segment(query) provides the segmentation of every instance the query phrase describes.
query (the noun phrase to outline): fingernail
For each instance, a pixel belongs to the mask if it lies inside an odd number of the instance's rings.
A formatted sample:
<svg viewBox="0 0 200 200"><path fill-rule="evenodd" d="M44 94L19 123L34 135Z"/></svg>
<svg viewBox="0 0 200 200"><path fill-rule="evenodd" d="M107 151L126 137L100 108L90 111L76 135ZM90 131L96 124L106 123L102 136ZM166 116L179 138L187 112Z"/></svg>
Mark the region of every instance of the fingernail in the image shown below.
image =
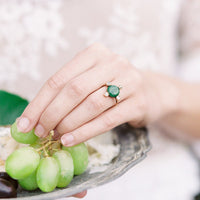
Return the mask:
<svg viewBox="0 0 200 200"><path fill-rule="evenodd" d="M35 134L39 137L43 137L45 131L42 125L38 124L35 129Z"/></svg>
<svg viewBox="0 0 200 200"><path fill-rule="evenodd" d="M67 134L63 136L62 135L61 141L64 146L72 146L74 143L74 136L71 134Z"/></svg>
<svg viewBox="0 0 200 200"><path fill-rule="evenodd" d="M30 123L30 120L29 119L25 117L22 117L18 119L17 122L17 127L18 131L23 132L25 132L28 127Z"/></svg>

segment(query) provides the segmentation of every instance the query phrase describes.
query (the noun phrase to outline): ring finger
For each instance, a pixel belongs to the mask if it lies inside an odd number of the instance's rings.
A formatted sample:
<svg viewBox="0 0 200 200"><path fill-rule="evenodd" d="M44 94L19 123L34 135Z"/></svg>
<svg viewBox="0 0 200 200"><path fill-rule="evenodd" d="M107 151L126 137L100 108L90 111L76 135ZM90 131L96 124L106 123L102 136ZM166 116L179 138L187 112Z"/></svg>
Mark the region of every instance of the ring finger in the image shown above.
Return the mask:
<svg viewBox="0 0 200 200"><path fill-rule="evenodd" d="M104 95L106 91L107 87L104 86L87 97L85 101L84 101L62 120L56 128L56 131L61 135L65 133L70 132L81 126L86 123L95 118L116 104L116 102L115 98L105 97ZM120 81L115 81L111 83L112 85L116 83L116 82L120 82L124 87L120 91L119 97L120 95L121 99L117 102L119 103L127 98L131 95L131 85L124 81L123 82L119 80ZM127 80L122 78L121 80Z"/></svg>

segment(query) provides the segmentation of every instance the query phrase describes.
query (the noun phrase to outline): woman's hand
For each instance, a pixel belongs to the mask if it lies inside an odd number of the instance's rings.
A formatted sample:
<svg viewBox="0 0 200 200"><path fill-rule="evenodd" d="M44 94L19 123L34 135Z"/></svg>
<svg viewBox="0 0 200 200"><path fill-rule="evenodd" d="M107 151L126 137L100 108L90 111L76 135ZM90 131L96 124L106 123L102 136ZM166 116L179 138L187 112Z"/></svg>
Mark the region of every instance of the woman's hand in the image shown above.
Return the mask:
<svg viewBox="0 0 200 200"><path fill-rule="evenodd" d="M111 52L106 48L100 44L94 44L78 54L68 63L55 74L46 82L32 102L28 105L22 115L18 120L18 129L23 132L27 132L36 126L35 133L40 137L46 137L50 130L54 129L62 136L61 140L64 146L72 146L78 143L82 142L107 131L125 122L130 122L133 126L138 127L154 122L175 111L178 99L177 90L174 86L173 81L167 77L153 73L140 71L135 68L125 59ZM121 85L123 87L120 91L120 100L116 106L115 98L103 96L108 88L104 85L108 82L117 86Z"/></svg>

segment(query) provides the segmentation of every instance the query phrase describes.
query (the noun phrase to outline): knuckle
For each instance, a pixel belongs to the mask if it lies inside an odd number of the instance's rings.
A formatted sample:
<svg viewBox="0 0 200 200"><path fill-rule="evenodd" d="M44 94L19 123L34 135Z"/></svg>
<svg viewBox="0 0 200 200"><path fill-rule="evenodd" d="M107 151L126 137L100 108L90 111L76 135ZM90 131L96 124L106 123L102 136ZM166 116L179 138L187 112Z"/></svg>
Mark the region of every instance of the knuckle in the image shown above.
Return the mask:
<svg viewBox="0 0 200 200"><path fill-rule="evenodd" d="M139 128L145 125L146 123L144 118L142 118L144 117L140 115L140 119L139 117L135 122L135 128Z"/></svg>
<svg viewBox="0 0 200 200"><path fill-rule="evenodd" d="M103 44L99 43L93 43L89 48L89 50L94 51L101 54L108 54L110 51L109 52L108 48L106 48Z"/></svg>
<svg viewBox="0 0 200 200"><path fill-rule="evenodd" d="M140 128L144 126L145 124L144 120L139 120L141 121L135 120L131 121L130 124L136 128Z"/></svg>
<svg viewBox="0 0 200 200"><path fill-rule="evenodd" d="M136 113L136 121L135 119L136 123L137 125L138 123L138 125L142 123L144 119L143 113L139 112L138 113L137 115Z"/></svg>
<svg viewBox="0 0 200 200"><path fill-rule="evenodd" d="M116 54L112 54L111 60L112 59L111 63L112 67L113 68L115 73L117 74L115 75L119 75L123 72L129 71L130 68L131 70L130 65L130 64L127 59L123 57Z"/></svg>
<svg viewBox="0 0 200 200"><path fill-rule="evenodd" d="M141 93L142 90L143 92L144 86L144 82L143 78L140 73L133 69L133 70L130 71L129 75L131 75L130 84L133 85L133 88L135 92Z"/></svg>
<svg viewBox="0 0 200 200"><path fill-rule="evenodd" d="M129 66L129 61L125 58L121 56L117 55L114 55L117 62L120 66Z"/></svg>
<svg viewBox="0 0 200 200"><path fill-rule="evenodd" d="M143 81L141 74L137 71L135 71L134 74L134 81L137 86L138 84L138 88L139 87L142 85Z"/></svg>
<svg viewBox="0 0 200 200"><path fill-rule="evenodd" d="M97 96L91 95L91 96L88 101L89 101L89 105L92 109L97 110L98 110L98 111L102 109L103 105L103 103L100 98L97 98Z"/></svg>
<svg viewBox="0 0 200 200"><path fill-rule="evenodd" d="M58 74L53 75L52 77L47 80L47 85L52 89L58 89L62 87L63 87L64 83L65 85L64 77L60 74L56 73Z"/></svg>
<svg viewBox="0 0 200 200"><path fill-rule="evenodd" d="M104 48L105 48L104 45L98 42L94 42L96 43L91 44L89 48L90 48L94 50L98 50Z"/></svg>
<svg viewBox="0 0 200 200"><path fill-rule="evenodd" d="M82 96L85 92L85 91L82 85L84 84L80 84L79 81L75 80L73 80L69 83L69 87L68 90L69 88L68 92L70 92L72 96L78 97L76 96Z"/></svg>
<svg viewBox="0 0 200 200"><path fill-rule="evenodd" d="M124 57L114 53L112 53L111 59L112 59L115 65L121 66L125 67L124 66L126 67L127 65L127 67L131 65L130 64L128 60Z"/></svg>

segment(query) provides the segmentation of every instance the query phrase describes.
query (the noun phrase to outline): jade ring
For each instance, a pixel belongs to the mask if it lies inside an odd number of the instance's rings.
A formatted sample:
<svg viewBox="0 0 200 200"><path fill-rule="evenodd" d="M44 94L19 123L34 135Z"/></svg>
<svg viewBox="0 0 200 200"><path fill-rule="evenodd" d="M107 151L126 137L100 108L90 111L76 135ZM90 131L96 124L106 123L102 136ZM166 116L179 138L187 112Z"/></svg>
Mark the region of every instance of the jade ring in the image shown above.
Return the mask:
<svg viewBox="0 0 200 200"><path fill-rule="evenodd" d="M117 104L120 99L120 95L119 97L120 91L120 89L123 87L119 86L119 87L115 85L110 84L112 83L107 83L106 86L107 86L107 90L104 95L104 96L108 97L108 96L116 99L116 102Z"/></svg>

